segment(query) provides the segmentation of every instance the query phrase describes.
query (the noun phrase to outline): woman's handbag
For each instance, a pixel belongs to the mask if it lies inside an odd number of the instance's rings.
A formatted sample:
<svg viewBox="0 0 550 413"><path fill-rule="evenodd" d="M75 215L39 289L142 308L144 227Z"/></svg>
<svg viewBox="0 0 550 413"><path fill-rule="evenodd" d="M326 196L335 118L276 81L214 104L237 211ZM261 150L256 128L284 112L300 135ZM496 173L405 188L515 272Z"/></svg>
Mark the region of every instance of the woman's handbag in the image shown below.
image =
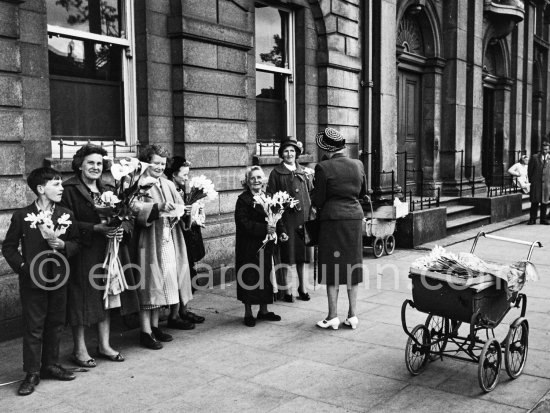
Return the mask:
<svg viewBox="0 0 550 413"><path fill-rule="evenodd" d="M307 220L301 225L296 228L296 231L299 237L304 240L305 245L309 247L317 246L319 241L319 230L320 222L317 218L317 214L315 209L311 206L309 214L309 219Z"/></svg>

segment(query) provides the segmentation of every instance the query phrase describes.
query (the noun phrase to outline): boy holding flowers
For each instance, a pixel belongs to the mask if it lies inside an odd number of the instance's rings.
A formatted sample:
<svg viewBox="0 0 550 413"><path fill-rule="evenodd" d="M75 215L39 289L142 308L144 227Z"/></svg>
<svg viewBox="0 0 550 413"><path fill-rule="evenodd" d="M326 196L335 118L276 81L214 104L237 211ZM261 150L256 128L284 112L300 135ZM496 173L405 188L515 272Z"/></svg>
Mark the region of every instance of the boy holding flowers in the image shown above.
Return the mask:
<svg viewBox="0 0 550 413"><path fill-rule="evenodd" d="M61 200L63 188L60 174L52 168L44 167L33 170L27 178L27 183L37 197L35 202L14 212L11 223L2 246L2 253L10 266L19 276L19 282L23 323L23 368L27 375L17 391L21 395L30 395L42 377L60 380L73 380L76 376L58 364L60 338L66 319L66 284L69 272L67 258L78 252L78 233L72 212L58 205Z"/></svg>

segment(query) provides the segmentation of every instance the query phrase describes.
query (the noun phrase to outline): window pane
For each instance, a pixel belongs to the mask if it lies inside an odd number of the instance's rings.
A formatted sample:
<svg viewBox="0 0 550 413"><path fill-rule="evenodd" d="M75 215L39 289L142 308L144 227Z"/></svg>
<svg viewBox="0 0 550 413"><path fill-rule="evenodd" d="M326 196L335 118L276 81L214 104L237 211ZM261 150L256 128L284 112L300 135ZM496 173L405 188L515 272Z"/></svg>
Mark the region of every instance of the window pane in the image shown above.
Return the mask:
<svg viewBox="0 0 550 413"><path fill-rule="evenodd" d="M279 141L287 136L287 106L285 89L286 83L285 75L258 71L256 73L256 117L257 141Z"/></svg>
<svg viewBox="0 0 550 413"><path fill-rule="evenodd" d="M255 43L256 63L259 63L284 68L288 67L287 51L289 14L285 11L275 8L257 4L255 11Z"/></svg>
<svg viewBox="0 0 550 413"><path fill-rule="evenodd" d="M96 34L111 36L116 37L121 37L121 0L47 0L47 10L48 24Z"/></svg>
<svg viewBox="0 0 550 413"><path fill-rule="evenodd" d="M52 36L49 40L49 61L50 83L52 138L61 139L124 140L124 133L122 117L124 112L123 101L122 62L123 48L119 46Z"/></svg>

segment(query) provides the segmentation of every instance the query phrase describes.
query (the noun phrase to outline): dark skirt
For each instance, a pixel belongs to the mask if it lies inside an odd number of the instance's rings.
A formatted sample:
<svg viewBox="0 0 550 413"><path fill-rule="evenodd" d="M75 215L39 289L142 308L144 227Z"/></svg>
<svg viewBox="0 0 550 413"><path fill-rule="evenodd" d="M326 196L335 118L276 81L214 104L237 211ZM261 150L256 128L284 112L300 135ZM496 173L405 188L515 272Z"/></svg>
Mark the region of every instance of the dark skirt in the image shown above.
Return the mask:
<svg viewBox="0 0 550 413"><path fill-rule="evenodd" d="M363 258L362 235L362 220L358 219L356 220L341 220L321 221L319 235L318 258L318 270L319 282L322 284L334 285L339 284L355 285L363 282L363 270L362 266Z"/></svg>

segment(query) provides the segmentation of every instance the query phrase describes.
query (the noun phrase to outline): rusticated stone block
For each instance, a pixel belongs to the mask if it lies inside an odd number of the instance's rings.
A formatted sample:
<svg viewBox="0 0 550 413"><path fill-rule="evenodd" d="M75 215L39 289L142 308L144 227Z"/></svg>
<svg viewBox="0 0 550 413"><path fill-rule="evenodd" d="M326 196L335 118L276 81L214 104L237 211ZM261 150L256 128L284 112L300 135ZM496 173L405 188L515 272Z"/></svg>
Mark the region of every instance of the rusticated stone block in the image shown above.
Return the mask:
<svg viewBox="0 0 550 413"><path fill-rule="evenodd" d="M355 38L359 38L359 26L356 21L352 21L338 17L337 20L337 29L338 33Z"/></svg>
<svg viewBox="0 0 550 413"><path fill-rule="evenodd" d="M215 24L194 18L185 16L181 19L176 20L171 19L169 23L169 34L177 35L183 32L189 35L198 36L211 39L213 41L219 41L228 44L235 44L249 49L253 47L253 33L251 29L247 30L244 27L240 28L236 28Z"/></svg>
<svg viewBox="0 0 550 413"><path fill-rule="evenodd" d="M232 2L228 1L218 2L219 12L218 11L219 18L219 23L239 28L246 28L252 31L252 21L250 16L253 13L249 13L236 5Z"/></svg>
<svg viewBox="0 0 550 413"><path fill-rule="evenodd" d="M43 109L50 110L50 93L49 82L47 78L23 77L22 81L23 93L23 104L24 108L33 109Z"/></svg>
<svg viewBox="0 0 550 413"><path fill-rule="evenodd" d="M20 15L20 38L23 42L41 45L45 45L47 42L47 21L46 14L24 10L20 10L19 17Z"/></svg>
<svg viewBox="0 0 550 413"><path fill-rule="evenodd" d="M184 119L184 126L186 142L209 143L213 144L226 142L231 143L246 143L248 139L248 128L244 122L230 121L217 121L190 119Z"/></svg>
<svg viewBox="0 0 550 413"><path fill-rule="evenodd" d="M148 62L146 69L147 77L147 87L154 89L167 90L171 90L172 85L170 80L171 66L170 64L161 63L153 62ZM145 83L137 83L141 85L145 85Z"/></svg>
<svg viewBox="0 0 550 413"><path fill-rule="evenodd" d="M237 96L246 96L246 79L244 79L242 75L238 75L201 69L189 68L185 68L183 75L183 86L184 90L189 91Z"/></svg>
<svg viewBox="0 0 550 413"><path fill-rule="evenodd" d="M24 112L24 133L26 141L41 141L50 142L51 131L50 114L49 110L36 110L26 109Z"/></svg>
<svg viewBox="0 0 550 413"><path fill-rule="evenodd" d="M148 45L147 50L148 56L148 60L154 62L170 64L171 62L171 50L170 39L158 36L150 35L147 37L148 41Z"/></svg>
<svg viewBox="0 0 550 413"><path fill-rule="evenodd" d="M191 176L195 174L195 168L202 168L217 167L219 166L218 157L218 147L216 146L205 144L187 144L185 150L186 148L186 158L191 164L192 172Z"/></svg>
<svg viewBox="0 0 550 413"><path fill-rule="evenodd" d="M18 5L2 2L0 2L0 36L3 36L11 38L18 38L20 33L19 24L19 12Z"/></svg>
<svg viewBox="0 0 550 413"><path fill-rule="evenodd" d="M23 124L23 116L21 111L17 110L0 110L0 140L5 141L17 141L22 140L24 135Z"/></svg>
<svg viewBox="0 0 550 413"><path fill-rule="evenodd" d="M248 151L246 147L242 145L238 146L228 145L219 146L219 166L243 166L247 165L249 160Z"/></svg>
<svg viewBox="0 0 550 413"><path fill-rule="evenodd" d="M0 106L22 106L22 86L20 77L2 75L0 73Z"/></svg>
<svg viewBox="0 0 550 413"><path fill-rule="evenodd" d="M0 322L1 322L18 317L21 313L21 307L20 303L18 275L17 275L11 271L11 274L0 278Z"/></svg>
<svg viewBox="0 0 550 413"><path fill-rule="evenodd" d="M146 16L146 23L147 31L150 35L159 36L167 39L167 14L153 12L149 11Z"/></svg>
<svg viewBox="0 0 550 413"><path fill-rule="evenodd" d="M343 52L345 49L345 36L341 35L337 33L333 33L326 36L327 40L327 46L328 50L339 51Z"/></svg>
<svg viewBox="0 0 550 413"><path fill-rule="evenodd" d="M320 71L319 86L326 86L345 89L354 90L358 90L359 84L359 78L357 73L347 71L332 67L328 67L326 71Z"/></svg>
<svg viewBox="0 0 550 413"><path fill-rule="evenodd" d="M319 92L319 97L321 101L326 101L328 105L332 106L352 108L359 109L359 96L357 92L349 90L332 88L321 88Z"/></svg>
<svg viewBox="0 0 550 413"><path fill-rule="evenodd" d="M173 42L178 42L176 50L178 52L175 57L174 64L180 64L196 66L215 69L217 66L217 46L212 44L190 39L177 39ZM181 57L179 60L176 56L181 53Z"/></svg>
<svg viewBox="0 0 550 413"><path fill-rule="evenodd" d="M41 140L36 141L26 140L23 141L22 144L25 150L25 173L29 173L33 169L44 166L44 159L51 156L52 148L52 144L49 135L44 135ZM28 195L32 197L32 192L27 188Z"/></svg>
<svg viewBox="0 0 550 413"><path fill-rule="evenodd" d="M359 126L359 121L358 110L354 109L350 109L337 107L321 107L319 111L319 119L321 123L326 124L340 125L355 126Z"/></svg>
<svg viewBox="0 0 550 413"><path fill-rule="evenodd" d="M30 76L41 77L48 77L49 70L48 69L48 63L47 48L41 45L26 43L21 43L20 46L21 52L22 74Z"/></svg>
<svg viewBox="0 0 550 413"><path fill-rule="evenodd" d="M208 20L216 23L217 9L217 0L182 0L182 11L183 15L187 15L199 17L204 20Z"/></svg>
<svg viewBox="0 0 550 413"><path fill-rule="evenodd" d="M336 14L336 15L344 17L350 20L357 21L359 20L359 9L357 6L353 5L341 0L331 0L331 9L332 13Z"/></svg>
<svg viewBox="0 0 550 413"><path fill-rule="evenodd" d="M19 44L18 42L12 40L2 39L0 37L0 56L2 57L0 60L0 71L11 72L21 72L21 62Z"/></svg>
<svg viewBox="0 0 550 413"><path fill-rule="evenodd" d="M218 69L223 70L241 73L246 73L247 69L246 65L247 63L247 53L241 50L220 46L218 46Z"/></svg>
<svg viewBox="0 0 550 413"><path fill-rule="evenodd" d="M238 98L218 97L218 109L219 117L223 119L232 119L247 120L247 104L246 99Z"/></svg>
<svg viewBox="0 0 550 413"><path fill-rule="evenodd" d="M172 101L172 94L170 91L162 90L158 90L151 89L149 92L149 115L167 116L171 116L173 114Z"/></svg>
<svg viewBox="0 0 550 413"><path fill-rule="evenodd" d="M2 195L2 199L0 202L0 210L9 209L21 208L27 205L26 198L26 182L21 178L12 178L14 177L6 178L0 177L0 192Z"/></svg>
<svg viewBox="0 0 550 413"><path fill-rule="evenodd" d="M350 56L357 57L361 56L360 55L360 45L358 40L347 36L346 41L346 54Z"/></svg>
<svg viewBox="0 0 550 413"><path fill-rule="evenodd" d="M217 191L220 191L220 199L223 199L222 194L228 191L241 189L241 181L244 177L245 165L241 166L243 167L235 168L204 169L200 168L193 169L193 175L204 175L211 179L214 184ZM233 210L225 211L227 210L220 210L221 213L233 212Z"/></svg>
<svg viewBox="0 0 550 413"><path fill-rule="evenodd" d="M19 3L19 8L23 10L27 10L45 14L46 12L46 2L42 1L23 1Z"/></svg>
<svg viewBox="0 0 550 413"><path fill-rule="evenodd" d="M171 116L149 116L149 138L150 142L159 143L161 142L172 141L173 131L173 125Z"/></svg>
<svg viewBox="0 0 550 413"><path fill-rule="evenodd" d="M7 212L1 211L0 214L0 242L3 242L4 239L10 224L13 213L11 212ZM0 270L0 275L1 277L2 273Z"/></svg>
<svg viewBox="0 0 550 413"><path fill-rule="evenodd" d="M240 187L240 188L234 191L227 191L220 194L220 213L230 213L234 212L237 199L239 195L243 192L244 188ZM243 168L241 172L241 179L244 179L245 168Z"/></svg>
<svg viewBox="0 0 550 413"><path fill-rule="evenodd" d="M146 6L147 10L167 15L170 13L170 1L169 1L148 0ZM138 4L142 2L136 2L136 8ZM181 0L184 1L185 3L185 0Z"/></svg>
<svg viewBox="0 0 550 413"><path fill-rule="evenodd" d="M24 167L24 151L22 146L17 144L0 144L0 175L22 175Z"/></svg>
<svg viewBox="0 0 550 413"><path fill-rule="evenodd" d="M183 97L182 101L183 109L182 116L191 117L214 118L218 118L218 108L216 96L199 94L183 93ZM175 113L179 114L179 109L177 112L175 104Z"/></svg>
<svg viewBox="0 0 550 413"><path fill-rule="evenodd" d="M233 267L235 246L235 241L234 236L227 236L218 238L205 240L205 247L206 255L203 261L203 264L207 264L214 268L218 268L223 266L228 267Z"/></svg>

